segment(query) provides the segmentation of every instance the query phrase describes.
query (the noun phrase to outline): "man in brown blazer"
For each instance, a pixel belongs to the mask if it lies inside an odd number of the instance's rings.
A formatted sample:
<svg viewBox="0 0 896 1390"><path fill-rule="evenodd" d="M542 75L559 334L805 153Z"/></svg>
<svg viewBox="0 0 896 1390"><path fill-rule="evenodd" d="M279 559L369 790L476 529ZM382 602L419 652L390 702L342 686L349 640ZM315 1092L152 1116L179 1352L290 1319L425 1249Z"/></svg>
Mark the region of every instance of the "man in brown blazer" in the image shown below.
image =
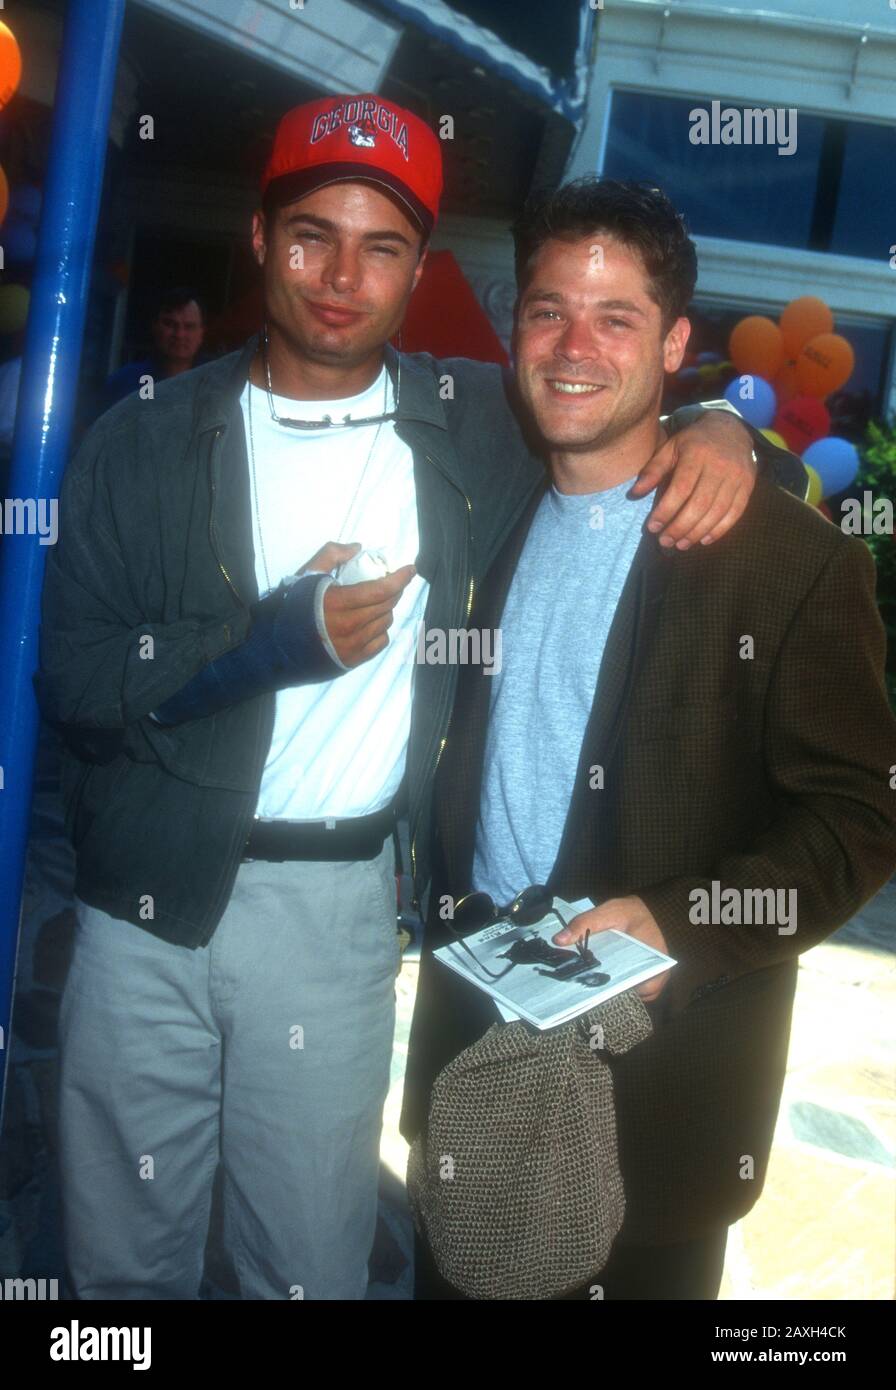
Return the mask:
<svg viewBox="0 0 896 1390"><path fill-rule="evenodd" d="M712 547L670 551L659 546L628 488L656 444L664 372L678 369L690 329L684 314L696 281L696 256L679 217L658 190L583 179L529 205L515 231L519 293L515 333L516 376L551 458L551 475L511 536L480 591L473 627L502 632L502 667L465 666L437 776L433 885L407 1071L402 1130L410 1141L424 1128L432 1079L499 1017L489 999L433 960L431 951L451 939L444 906L479 888L503 904L531 883L545 882L559 898L595 902L554 939L567 944L615 927L673 956L677 965L639 988L655 1027L649 1040L612 1060L626 1216L609 1261L573 1298L712 1299L718 1294L728 1226L750 1210L762 1190L783 1086L798 956L851 917L896 868L896 725L884 694L884 632L875 607L873 562L863 542L846 536L805 504L760 479L740 524ZM418 1243L417 1297L461 1298L440 1275L424 1240Z"/></svg>

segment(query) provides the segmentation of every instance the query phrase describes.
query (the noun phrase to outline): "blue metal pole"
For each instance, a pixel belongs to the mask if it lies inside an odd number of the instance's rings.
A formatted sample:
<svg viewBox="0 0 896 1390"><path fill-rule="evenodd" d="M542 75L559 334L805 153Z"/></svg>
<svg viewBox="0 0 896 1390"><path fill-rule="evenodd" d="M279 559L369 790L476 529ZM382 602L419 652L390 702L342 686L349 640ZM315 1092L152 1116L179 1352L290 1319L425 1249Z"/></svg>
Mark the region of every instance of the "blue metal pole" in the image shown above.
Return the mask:
<svg viewBox="0 0 896 1390"><path fill-rule="evenodd" d="M49 159L45 180L8 492L10 499L25 499L38 518L57 496L69 446L90 276L125 0L69 0L58 71ZM31 679L37 664L39 615L46 551L35 528L34 534L4 534L0 555L0 924L0 1115L9 1039L19 924L39 718ZM11 516L27 514L8 507L4 498L4 532Z"/></svg>

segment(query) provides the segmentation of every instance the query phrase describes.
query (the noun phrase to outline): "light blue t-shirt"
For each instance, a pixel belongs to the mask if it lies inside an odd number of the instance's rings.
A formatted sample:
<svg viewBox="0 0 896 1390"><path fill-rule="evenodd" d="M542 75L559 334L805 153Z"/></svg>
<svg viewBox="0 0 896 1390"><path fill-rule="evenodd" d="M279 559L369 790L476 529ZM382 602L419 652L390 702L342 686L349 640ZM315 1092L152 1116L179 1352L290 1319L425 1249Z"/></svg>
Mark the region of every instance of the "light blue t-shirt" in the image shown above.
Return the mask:
<svg viewBox="0 0 896 1390"><path fill-rule="evenodd" d="M571 495L549 488L535 514L507 598L501 622L501 668L493 677L473 871L473 888L491 893L498 905L507 903L525 886L546 882L554 865L572 795L585 728L590 715L607 636L653 501L652 493L638 500L628 499L632 479L613 488L592 494Z"/></svg>

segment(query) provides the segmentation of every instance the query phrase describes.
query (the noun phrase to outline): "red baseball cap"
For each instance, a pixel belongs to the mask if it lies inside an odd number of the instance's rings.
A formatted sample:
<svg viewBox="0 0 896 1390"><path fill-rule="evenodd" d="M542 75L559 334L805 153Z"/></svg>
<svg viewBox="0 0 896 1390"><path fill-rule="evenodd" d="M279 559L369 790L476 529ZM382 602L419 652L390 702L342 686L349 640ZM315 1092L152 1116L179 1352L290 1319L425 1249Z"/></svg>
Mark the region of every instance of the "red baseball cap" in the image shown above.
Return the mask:
<svg viewBox="0 0 896 1390"><path fill-rule="evenodd" d="M275 136L274 147L261 182L261 196L272 195L278 206L331 183L359 179L380 184L400 198L428 237L434 227L443 185L441 149L437 137L421 118L379 96L369 94L332 96L295 107L282 117Z"/></svg>

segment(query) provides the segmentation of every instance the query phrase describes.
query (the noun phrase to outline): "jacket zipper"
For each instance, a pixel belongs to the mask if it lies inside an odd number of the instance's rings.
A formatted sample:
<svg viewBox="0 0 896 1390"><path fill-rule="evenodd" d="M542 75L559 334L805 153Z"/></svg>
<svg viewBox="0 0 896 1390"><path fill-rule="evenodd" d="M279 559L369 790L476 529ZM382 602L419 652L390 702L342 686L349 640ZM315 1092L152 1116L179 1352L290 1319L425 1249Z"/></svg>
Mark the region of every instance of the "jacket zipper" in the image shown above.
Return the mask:
<svg viewBox="0 0 896 1390"><path fill-rule="evenodd" d="M224 431L221 427L217 427L214 432L208 455L208 476L210 488L210 506L208 532L210 545L217 564L231 592L239 605L244 609L249 609L248 605L239 593L231 577L221 559L215 542L214 529L214 512L216 500L216 488L214 479L213 462L215 448ZM200 945L207 945L213 933L207 933ZM243 845L247 844L251 826L250 820Z"/></svg>
<svg viewBox="0 0 896 1390"><path fill-rule="evenodd" d="M230 576L221 560L215 543L213 522L216 497L216 490L212 465L214 452L217 442L224 432L219 426L215 430L208 456L208 472L210 488L209 539L211 548L219 568L237 602L244 608L248 606L238 592Z"/></svg>
<svg viewBox="0 0 896 1390"><path fill-rule="evenodd" d="M416 830L410 846L412 877L412 903L419 915L420 907L416 886L417 876L417 856L416 852L417 836ZM464 623L465 627L469 619L473 604L474 592L474 580L471 575L469 585ZM447 739L447 735L441 738L431 776L435 778ZM472 545L472 510L469 498L463 493L467 508L468 518L468 533Z"/></svg>

